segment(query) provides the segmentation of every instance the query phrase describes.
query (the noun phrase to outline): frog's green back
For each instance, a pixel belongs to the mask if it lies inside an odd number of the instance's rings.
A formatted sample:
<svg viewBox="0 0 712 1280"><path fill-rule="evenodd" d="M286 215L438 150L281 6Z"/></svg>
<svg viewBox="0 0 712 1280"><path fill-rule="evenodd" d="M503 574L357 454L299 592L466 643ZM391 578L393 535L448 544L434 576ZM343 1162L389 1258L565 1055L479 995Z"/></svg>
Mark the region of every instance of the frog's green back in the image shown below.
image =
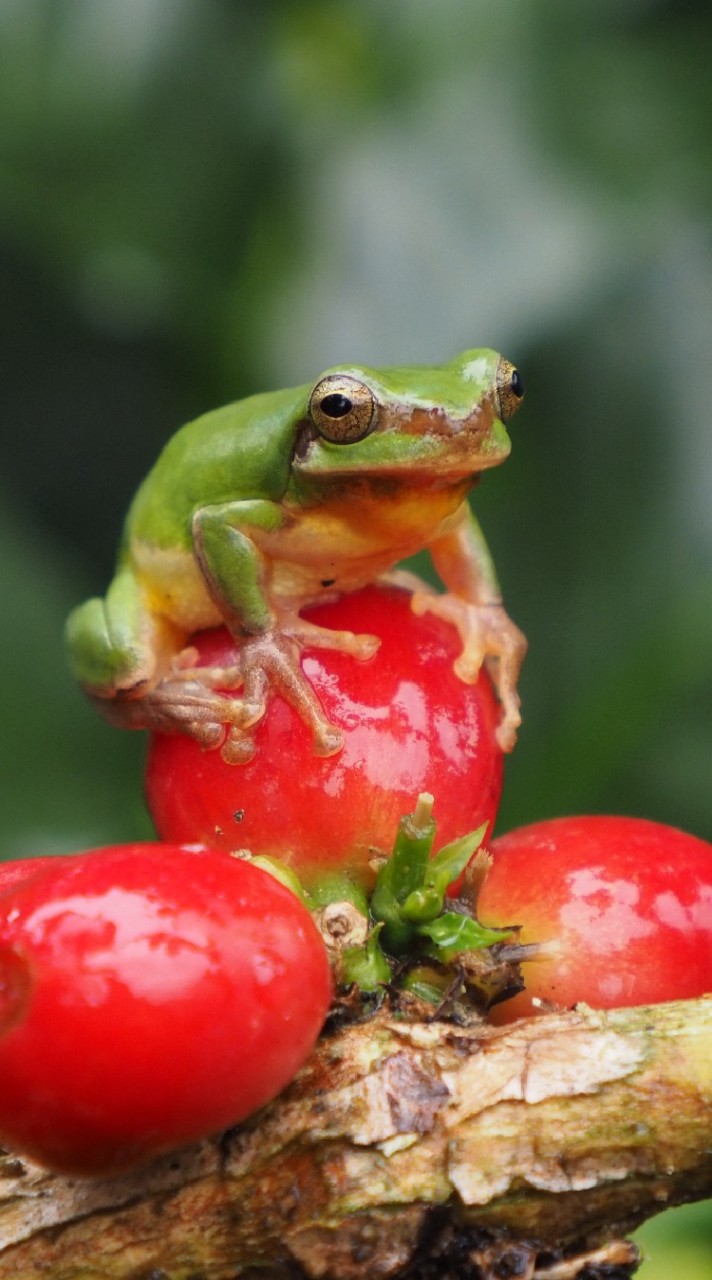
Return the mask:
<svg viewBox="0 0 712 1280"><path fill-rule="evenodd" d="M307 411L309 386L256 395L211 412L185 425L171 438L137 492L127 516L122 549L124 555L132 541L141 540L163 548L191 547L191 523L195 511L204 506L252 497L279 501L288 484L296 427Z"/></svg>

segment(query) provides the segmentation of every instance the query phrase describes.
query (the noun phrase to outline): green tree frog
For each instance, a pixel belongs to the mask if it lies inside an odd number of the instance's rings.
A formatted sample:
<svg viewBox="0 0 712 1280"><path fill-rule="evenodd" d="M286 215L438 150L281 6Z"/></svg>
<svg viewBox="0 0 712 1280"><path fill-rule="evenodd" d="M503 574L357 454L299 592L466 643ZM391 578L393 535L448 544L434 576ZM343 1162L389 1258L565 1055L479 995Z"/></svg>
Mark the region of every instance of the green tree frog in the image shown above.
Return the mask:
<svg viewBox="0 0 712 1280"><path fill-rule="evenodd" d="M74 675L110 721L127 727L186 732L234 763L248 760L255 751L253 730L265 713L270 692L277 690L296 708L313 733L315 752L326 757L341 750L342 731L329 721L299 661L303 647L334 648L366 661L379 647L376 636L330 631L300 618L301 608L389 576L398 562L426 546L446 589L442 595L410 576L413 610L445 616L458 629L463 647L454 669L464 682L475 682L485 659L492 670L502 709L497 739L504 750L512 750L520 720L517 681L527 642L504 610L492 560L466 497L481 472L502 462L511 451L506 425L522 400L523 388L519 372L493 350L470 350L443 366L381 369L351 366L328 370L312 385L253 396L202 416L175 433L137 493L127 516L116 573L105 597L91 599L72 612L66 629ZM239 642L239 662L231 669L198 668L187 642L192 633L223 623Z"/></svg>

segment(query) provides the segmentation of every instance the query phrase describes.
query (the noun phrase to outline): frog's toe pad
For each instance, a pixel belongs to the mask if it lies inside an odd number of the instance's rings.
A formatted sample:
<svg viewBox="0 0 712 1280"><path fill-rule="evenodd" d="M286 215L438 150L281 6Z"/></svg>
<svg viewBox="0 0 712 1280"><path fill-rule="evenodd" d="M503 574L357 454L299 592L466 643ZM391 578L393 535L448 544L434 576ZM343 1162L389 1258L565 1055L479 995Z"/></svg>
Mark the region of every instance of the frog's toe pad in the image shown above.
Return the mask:
<svg viewBox="0 0 712 1280"><path fill-rule="evenodd" d="M319 728L315 734L313 747L315 756L324 757L329 757L336 754L344 747L344 734L336 725L327 725Z"/></svg>
<svg viewBox="0 0 712 1280"><path fill-rule="evenodd" d="M483 658L480 656L461 654L453 664L453 669L459 680L466 684L474 684L477 682L482 665Z"/></svg>
<svg viewBox="0 0 712 1280"><path fill-rule="evenodd" d="M520 720L515 723L505 719L499 725L495 733L497 744L504 753L510 754L516 745L518 736L517 731Z"/></svg>
<svg viewBox="0 0 712 1280"><path fill-rule="evenodd" d="M233 727L227 735L220 752L222 759L230 765L247 764L255 756L256 748L253 736Z"/></svg>
<svg viewBox="0 0 712 1280"><path fill-rule="evenodd" d="M195 739L204 749L215 749L220 745L225 735L224 728L221 724L208 722L200 720L195 720L185 725L184 731Z"/></svg>
<svg viewBox="0 0 712 1280"><path fill-rule="evenodd" d="M171 665L174 671L192 670L198 667L200 656L200 650L195 646L186 646L173 658Z"/></svg>
<svg viewBox="0 0 712 1280"><path fill-rule="evenodd" d="M381 643L380 637L367 634L353 635L353 656L360 661L365 661L371 659L376 653L380 647Z"/></svg>

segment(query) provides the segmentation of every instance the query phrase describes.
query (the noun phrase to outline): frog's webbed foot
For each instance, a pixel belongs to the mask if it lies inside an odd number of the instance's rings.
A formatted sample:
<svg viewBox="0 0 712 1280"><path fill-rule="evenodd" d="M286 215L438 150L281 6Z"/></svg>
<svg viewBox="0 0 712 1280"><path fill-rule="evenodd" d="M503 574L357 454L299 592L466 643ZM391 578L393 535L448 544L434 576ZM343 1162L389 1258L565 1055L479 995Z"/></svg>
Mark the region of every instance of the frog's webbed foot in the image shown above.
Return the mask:
<svg viewBox="0 0 712 1280"><path fill-rule="evenodd" d="M154 687L142 692L136 689L127 694L118 693L114 697L94 699L104 718L114 725L127 729L139 729L162 733L183 733L193 738L203 747L208 749L218 747L225 736L225 727L242 725L241 701L217 693L199 678L185 678L185 673L180 676L168 675Z"/></svg>
<svg viewBox="0 0 712 1280"><path fill-rule="evenodd" d="M329 720L310 681L302 671L299 660L299 647L295 639L279 630L259 634L242 641L241 658L243 681L243 693L240 703L242 710L241 724L231 728L222 752L224 758L232 762L244 759L244 730L256 724L264 717L270 695L276 691L294 707L300 717L313 733L315 754L325 757L335 754L343 747L343 732ZM311 646L314 642L309 633L308 642Z"/></svg>
<svg viewBox="0 0 712 1280"><path fill-rule="evenodd" d="M411 606L416 614L430 612L452 623L457 629L462 642L462 650L454 665L455 674L466 683L475 683L483 664L488 664L502 708L502 716L496 734L499 747L506 752L511 752L516 744L518 729L521 723L520 700L517 688L520 670L527 650L527 639L508 616L501 603L474 604L452 594L433 594L428 590L414 592Z"/></svg>
<svg viewBox="0 0 712 1280"><path fill-rule="evenodd" d="M208 689L233 690L239 688L243 681L243 671L241 661L227 666L207 666L199 665L199 651L196 647L190 646L180 651L173 659L170 667L171 677L174 681L196 682Z"/></svg>
<svg viewBox="0 0 712 1280"><path fill-rule="evenodd" d="M247 740L247 731L264 717L270 695L276 691L290 703L313 734L315 755L328 757L341 751L344 740L343 732L327 718L311 682L302 670L299 659L301 647L337 650L363 661L373 656L380 644L380 638L371 635L332 630L301 619L296 614L285 613L280 616L278 628L242 640L240 657L243 688L241 701L242 722L231 727L222 749L222 755L227 761L236 763L248 759L255 747L250 736L251 752Z"/></svg>
<svg viewBox="0 0 712 1280"><path fill-rule="evenodd" d="M310 681L301 669L299 641L312 646L342 649L360 658L370 657L380 642L376 637L329 631L298 620L298 637L275 630L242 639L238 665L209 667L197 666L198 650L188 647L174 658L168 672L155 687L141 687L96 701L105 719L120 727L190 735L205 749L220 748L222 757L229 763L247 763L255 753L253 729L264 718L270 696L276 691L289 701L314 735L314 754L325 757L335 754L343 747L343 732L329 720ZM242 685L239 697L230 694Z"/></svg>

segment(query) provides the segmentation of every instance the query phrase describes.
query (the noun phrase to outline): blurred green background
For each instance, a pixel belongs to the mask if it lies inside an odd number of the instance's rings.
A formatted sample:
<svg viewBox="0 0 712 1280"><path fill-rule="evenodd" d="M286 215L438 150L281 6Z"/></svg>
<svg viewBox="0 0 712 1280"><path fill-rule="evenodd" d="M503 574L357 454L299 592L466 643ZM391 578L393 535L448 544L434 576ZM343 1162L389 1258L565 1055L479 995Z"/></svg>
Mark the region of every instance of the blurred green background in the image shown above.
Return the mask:
<svg viewBox="0 0 712 1280"><path fill-rule="evenodd" d="M500 829L559 812L609 810L652 816L712 838L712 530L709 378L712 361L712 105L709 87L712 10L699 0L261 0L0 0L0 526L3 679L0 706L0 857L58 852L149 833L140 793L142 741L104 727L71 685L62 660L61 626L70 606L107 585L122 516L134 488L175 426L198 412L256 390L307 381L338 360L384 363L445 361L469 345L493 345L518 363L527 384L527 404L513 424L513 457L477 490L477 506L501 575L510 612L531 639L522 686L526 723L508 771ZM652 1255L643 1276L712 1277L709 1207L668 1215L648 1229ZM665 1250L684 1241L684 1268Z"/></svg>

